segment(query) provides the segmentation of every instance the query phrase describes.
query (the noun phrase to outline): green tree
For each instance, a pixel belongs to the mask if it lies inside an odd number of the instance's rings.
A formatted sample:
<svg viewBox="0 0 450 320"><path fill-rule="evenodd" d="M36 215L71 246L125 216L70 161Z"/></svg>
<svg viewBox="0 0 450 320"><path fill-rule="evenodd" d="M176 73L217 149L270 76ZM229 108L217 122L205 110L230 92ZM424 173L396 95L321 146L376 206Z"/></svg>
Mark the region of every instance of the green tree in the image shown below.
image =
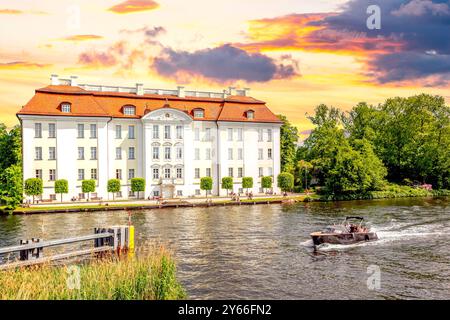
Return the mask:
<svg viewBox="0 0 450 320"><path fill-rule="evenodd" d="M291 191L294 186L294 177L291 173L285 172L281 173L280 173L277 178L277 184L280 189L284 192L286 192Z"/></svg>
<svg viewBox="0 0 450 320"><path fill-rule="evenodd" d="M90 193L95 192L96 188L96 180L91 179L89 180L83 180L82 183L82 188L81 188L83 193L88 193L88 202L90 199Z"/></svg>
<svg viewBox="0 0 450 320"><path fill-rule="evenodd" d="M300 186L298 187L304 186L304 189L308 189L308 183L311 179L311 170L313 169L313 165L309 162L305 160L299 160L297 163L297 169L294 176L294 182L295 186Z"/></svg>
<svg viewBox="0 0 450 320"><path fill-rule="evenodd" d="M213 186L213 181L211 177L202 177L200 181L200 189L205 191L206 195L206 199L208 195L208 191L211 191Z"/></svg>
<svg viewBox="0 0 450 320"><path fill-rule="evenodd" d="M140 192L144 192L145 190L146 183L144 178L132 178L131 181L131 188L132 192L138 192L138 200L139 198Z"/></svg>
<svg viewBox="0 0 450 320"><path fill-rule="evenodd" d="M281 170L284 172L293 172L295 168L297 142L299 138L298 129L292 125L287 119L286 116L278 115L278 117L284 124L280 127L280 154Z"/></svg>
<svg viewBox="0 0 450 320"><path fill-rule="evenodd" d="M107 189L108 193L112 193L113 195L113 202L115 199L115 194L119 192L120 192L121 188L121 184L119 179L109 179L107 185Z"/></svg>
<svg viewBox="0 0 450 320"><path fill-rule="evenodd" d="M230 192L228 191L233 189L233 178L231 177L223 177L222 180L222 189L226 189L227 191L227 197L229 193Z"/></svg>
<svg viewBox="0 0 450 320"><path fill-rule="evenodd" d="M267 191L267 189L271 189L272 187L272 177L270 176L264 176L262 177L261 178L261 187Z"/></svg>
<svg viewBox="0 0 450 320"><path fill-rule="evenodd" d="M2 183L0 187L0 195L1 201L5 203L7 209L14 210L23 200L23 188L22 169L20 165L15 164L5 169L2 175Z"/></svg>
<svg viewBox="0 0 450 320"><path fill-rule="evenodd" d="M64 179L58 179L60 180L56 180L54 185L55 193L60 194L61 198L61 203L63 200L63 194L67 194L69 191L68 185L68 181Z"/></svg>
<svg viewBox="0 0 450 320"><path fill-rule="evenodd" d="M243 177L242 180L242 187L247 189L247 193L248 195L248 190L249 188L253 188L253 178L251 177Z"/></svg>
<svg viewBox="0 0 450 320"><path fill-rule="evenodd" d="M35 201L35 196L40 196L43 192L43 183L41 179L37 178L30 178L26 180L25 179L24 191L27 196L32 196L33 198L33 204Z"/></svg>

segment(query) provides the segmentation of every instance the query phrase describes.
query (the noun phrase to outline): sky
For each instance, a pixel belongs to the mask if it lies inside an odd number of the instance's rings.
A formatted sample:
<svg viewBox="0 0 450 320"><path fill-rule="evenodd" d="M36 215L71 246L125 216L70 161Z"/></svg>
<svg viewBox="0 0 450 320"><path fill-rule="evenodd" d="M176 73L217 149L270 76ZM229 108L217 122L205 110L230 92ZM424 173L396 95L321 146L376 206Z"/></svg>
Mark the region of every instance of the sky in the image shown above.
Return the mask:
<svg viewBox="0 0 450 320"><path fill-rule="evenodd" d="M51 73L63 77L78 76L81 83L133 86L140 81L147 88L162 88L173 89L182 84L188 89L220 91L230 86L251 88L251 96L266 102L273 112L283 114L302 132L306 132L313 127L306 118L321 103L348 110L362 100L376 105L391 97L426 93L444 96L450 103L450 0L189 0L69 0L0 0L0 121L10 127L18 123L15 114L34 94L34 90L49 85Z"/></svg>

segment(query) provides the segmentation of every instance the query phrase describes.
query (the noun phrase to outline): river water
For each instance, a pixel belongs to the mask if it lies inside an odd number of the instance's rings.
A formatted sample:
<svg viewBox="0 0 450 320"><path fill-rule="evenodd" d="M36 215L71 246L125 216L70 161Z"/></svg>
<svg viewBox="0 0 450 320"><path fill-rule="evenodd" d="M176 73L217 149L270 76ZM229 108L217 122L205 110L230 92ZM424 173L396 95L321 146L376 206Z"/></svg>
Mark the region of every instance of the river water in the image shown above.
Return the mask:
<svg viewBox="0 0 450 320"><path fill-rule="evenodd" d="M433 299L450 299L450 199L426 199L412 198L408 199L341 202L333 203L304 203L289 205L266 205L200 208L159 209L132 213L132 221L136 229L136 240L138 247L157 242L163 244L173 252L178 265L178 277L186 288L190 298L197 299ZM35 237L54 239L78 235L91 234L94 227L128 223L127 212L99 212L95 213L74 213L0 217L0 247L18 244L19 239ZM338 245L322 246L316 253L312 249L309 234L350 215L363 216L378 234L380 241L347 246Z"/></svg>

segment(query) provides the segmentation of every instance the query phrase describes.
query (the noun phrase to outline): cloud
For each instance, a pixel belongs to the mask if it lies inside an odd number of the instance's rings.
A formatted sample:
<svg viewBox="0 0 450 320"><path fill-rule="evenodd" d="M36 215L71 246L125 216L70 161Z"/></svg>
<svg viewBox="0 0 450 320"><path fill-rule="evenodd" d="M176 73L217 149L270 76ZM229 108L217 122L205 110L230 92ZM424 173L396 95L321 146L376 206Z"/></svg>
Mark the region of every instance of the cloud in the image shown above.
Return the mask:
<svg viewBox="0 0 450 320"><path fill-rule="evenodd" d="M152 0L128 0L109 8L108 11L115 12L113 13L123 14L139 12L148 11L156 9L160 6L159 5L158 3Z"/></svg>
<svg viewBox="0 0 450 320"><path fill-rule="evenodd" d="M51 66L50 64L46 64L36 63L25 61L14 61L12 62L0 63L0 69L3 70L7 70L12 69L10 70L17 69L27 69L34 68L32 69L41 68L45 68Z"/></svg>
<svg viewBox="0 0 450 320"><path fill-rule="evenodd" d="M78 62L81 64L92 67L107 67L115 65L117 63L117 59L112 54L107 52L103 52L91 51L92 52L87 52L79 54L79 58Z"/></svg>
<svg viewBox="0 0 450 320"><path fill-rule="evenodd" d="M40 15L44 15L48 14L47 12L39 11L28 10L26 11L14 9L0 9L0 14L11 15L31 14Z"/></svg>
<svg viewBox="0 0 450 320"><path fill-rule="evenodd" d="M233 47L230 43L216 48L199 50L194 52L178 51L169 48L163 49L163 55L154 59L153 68L161 75L168 77L175 77L179 74L187 73L196 76L201 76L216 81L221 82L242 80L250 82L265 82L273 79L288 78L298 75L294 66L283 64L277 64L275 60L265 55L258 53L248 53L240 48Z"/></svg>
<svg viewBox="0 0 450 320"><path fill-rule="evenodd" d="M392 11L393 16L422 16L428 13L435 15L450 15L450 9L447 3L435 3L430 0L412 0L411 2L401 5L399 9Z"/></svg>
<svg viewBox="0 0 450 320"><path fill-rule="evenodd" d="M74 35L59 39L59 40L66 41L76 42L81 41L86 41L103 39L103 36L89 34L87 35Z"/></svg>
<svg viewBox="0 0 450 320"><path fill-rule="evenodd" d="M338 12L322 14L295 14L267 19L249 21L248 42L234 45L240 48L254 52L263 52L269 50L296 50L338 53L355 56L365 65L365 69L375 82L384 83L414 80L418 77L424 79L429 77L433 79L434 83L446 83L449 79L446 67L450 58L450 41L447 41L450 33L450 0L350 0L343 5ZM369 30L367 26L367 8L371 5L378 5L381 10L381 29ZM402 53L406 59L401 61ZM403 71L398 68L400 64Z"/></svg>
<svg viewBox="0 0 450 320"><path fill-rule="evenodd" d="M123 29L119 31L122 33L131 34L142 34L144 37L146 42L150 44L156 44L159 42L155 41L155 39L162 34L166 33L166 29L164 27L160 26L151 27L147 26L137 29L131 30L127 29Z"/></svg>

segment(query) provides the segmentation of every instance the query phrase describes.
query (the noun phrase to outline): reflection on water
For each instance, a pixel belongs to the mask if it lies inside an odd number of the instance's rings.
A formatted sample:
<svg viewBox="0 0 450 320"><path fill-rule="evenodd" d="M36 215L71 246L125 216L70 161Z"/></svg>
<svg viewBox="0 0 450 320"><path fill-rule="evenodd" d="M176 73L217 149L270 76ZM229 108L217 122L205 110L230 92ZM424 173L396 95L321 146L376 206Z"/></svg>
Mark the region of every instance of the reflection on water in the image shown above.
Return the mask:
<svg viewBox="0 0 450 320"><path fill-rule="evenodd" d="M132 222L136 228L137 245L157 241L164 244L173 251L177 260L180 279L185 286L191 298L302 299L370 299L414 298L437 299L450 298L450 203L448 199L399 199L395 200L342 202L336 203L304 203L293 205L264 205L237 207L190 208L152 210L132 213ZM19 239L35 237L50 239L93 233L93 227L128 223L127 212L102 212L98 213L74 213L0 217L0 246L17 244ZM380 237L380 241L346 246L325 246L315 253L311 250L309 233L322 229L326 225L340 220L347 215L364 216ZM376 264L381 270L381 289L372 291L367 288L367 267Z"/></svg>

